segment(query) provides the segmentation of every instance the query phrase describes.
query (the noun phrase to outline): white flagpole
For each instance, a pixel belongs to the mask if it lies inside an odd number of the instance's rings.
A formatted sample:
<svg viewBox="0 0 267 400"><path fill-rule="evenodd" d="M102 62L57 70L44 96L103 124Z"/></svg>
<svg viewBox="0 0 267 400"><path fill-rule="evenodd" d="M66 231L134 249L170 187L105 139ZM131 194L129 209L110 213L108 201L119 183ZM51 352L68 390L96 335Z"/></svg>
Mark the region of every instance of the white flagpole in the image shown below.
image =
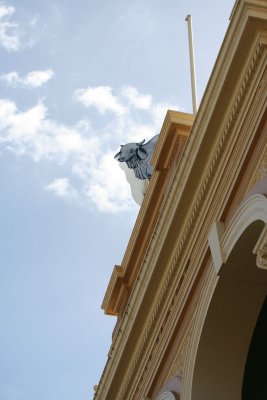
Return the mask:
<svg viewBox="0 0 267 400"><path fill-rule="evenodd" d="M196 80L195 66L194 57L194 51L193 40L192 23L192 19L191 15L188 15L185 20L187 21L188 25L188 30L189 46L190 60L191 80L192 94L193 114L196 115L197 111L197 101Z"/></svg>

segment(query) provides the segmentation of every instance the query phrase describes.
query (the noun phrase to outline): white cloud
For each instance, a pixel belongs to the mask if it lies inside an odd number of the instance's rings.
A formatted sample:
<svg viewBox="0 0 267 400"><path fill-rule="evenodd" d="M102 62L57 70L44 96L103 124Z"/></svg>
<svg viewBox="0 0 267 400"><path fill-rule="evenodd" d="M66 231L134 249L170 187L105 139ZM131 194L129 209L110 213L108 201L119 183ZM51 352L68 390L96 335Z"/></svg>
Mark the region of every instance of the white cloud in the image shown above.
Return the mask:
<svg viewBox="0 0 267 400"><path fill-rule="evenodd" d="M54 73L52 69L46 69L48 70L38 71L33 71L29 73L23 78L21 79L22 83L26 86L33 87L39 87L41 86L48 81L54 76Z"/></svg>
<svg viewBox="0 0 267 400"><path fill-rule="evenodd" d="M53 180L50 184L46 185L44 189L52 193L57 196L62 197L66 197L68 198L77 196L76 190L73 188L71 186L68 178L58 178Z"/></svg>
<svg viewBox="0 0 267 400"><path fill-rule="evenodd" d="M1 18L12 15L15 11L15 8L11 6L5 6L2 2L2 5L0 2L0 18Z"/></svg>
<svg viewBox="0 0 267 400"><path fill-rule="evenodd" d="M99 158L97 165L94 170L89 183L86 188L86 193L90 200L95 203L100 211L113 212L111 213L122 212L130 209L133 205L133 200L130 195L128 184L126 184L125 174L118 166L114 159L114 153L108 152Z"/></svg>
<svg viewBox="0 0 267 400"><path fill-rule="evenodd" d="M124 87L122 90L122 95L127 98L130 104L131 105L138 109L142 109L146 110L150 108L152 103L152 99L151 95L144 95L140 94L136 88L132 87L128 86L130 87Z"/></svg>
<svg viewBox="0 0 267 400"><path fill-rule="evenodd" d="M28 48L32 48L40 39L44 34L45 28L44 24L40 24L40 19L38 14L26 16L24 13L23 18L15 18L19 21L15 21L14 16L16 12L16 8L12 6L8 6L6 0L0 0L0 47L4 48L9 52L16 52L23 49Z"/></svg>
<svg viewBox="0 0 267 400"><path fill-rule="evenodd" d="M64 198L70 198L81 203L89 203L101 211L112 213L121 212L136 207L130 193L130 188L123 173L113 155L118 151L121 144L150 138L159 132L165 115L168 108L178 109L163 103L154 103L150 95L139 95L151 99L151 108L143 108L141 113L137 115L136 106L130 103L121 89L116 97L109 89L113 99L110 104L118 104L127 111L110 113L108 120L103 117L103 126L96 128L94 122L84 118L73 125L67 125L51 119L44 102L40 101L32 107L23 111L19 110L14 102L7 99L0 99L0 150L5 149L21 156L27 156L36 162L43 161L54 163L57 176L64 167L65 178L56 178L44 187L45 191ZM103 86L99 88L92 88L94 93L101 93ZM131 92L139 96L138 90Z"/></svg>
<svg viewBox="0 0 267 400"><path fill-rule="evenodd" d="M126 109L118 100L112 93L111 87L107 86L100 86L98 87L89 87L76 90L74 96L74 100L81 103L88 108L93 107L97 109L100 114L104 114L108 111L111 111L119 115L125 114Z"/></svg>
<svg viewBox="0 0 267 400"><path fill-rule="evenodd" d="M51 79L54 75L54 71L52 69L48 69L46 70L32 71L29 73L24 77L20 77L18 73L14 71L0 76L0 79L4 81L11 86L15 87L20 86L28 88L35 88L43 86L43 85Z"/></svg>
<svg viewBox="0 0 267 400"><path fill-rule="evenodd" d="M19 50L20 43L18 31L18 24L13 22L11 22L11 18L15 11L15 8L11 6L6 6L2 1L0 4L0 45L10 52Z"/></svg>
<svg viewBox="0 0 267 400"><path fill-rule="evenodd" d="M12 151L19 154L27 154L36 161L43 159L53 160L59 164L63 164L71 157L75 157L80 156L87 152L90 154L90 148L98 148L98 137L86 136L86 125L79 124L79 130L74 126L68 126L49 119L46 107L41 100L33 107L25 111L19 111L14 102L6 99L0 99L0 134L2 138L2 142Z"/></svg>
<svg viewBox="0 0 267 400"><path fill-rule="evenodd" d="M41 126L45 118L46 114L46 108L40 101L37 105L28 110L24 112L12 113L9 116L8 122L10 123L9 135L10 139L15 140L20 140L26 142L32 139L37 133L41 128Z"/></svg>
<svg viewBox="0 0 267 400"><path fill-rule="evenodd" d="M151 110L151 113L155 124L158 126L162 123L166 114L166 110L174 110L185 111L185 109L178 106L174 104L166 103L156 103L158 104L154 104Z"/></svg>
<svg viewBox="0 0 267 400"><path fill-rule="evenodd" d="M17 107L16 107L15 103L7 99L0 99L0 129L1 131L10 125L10 121L17 111Z"/></svg>

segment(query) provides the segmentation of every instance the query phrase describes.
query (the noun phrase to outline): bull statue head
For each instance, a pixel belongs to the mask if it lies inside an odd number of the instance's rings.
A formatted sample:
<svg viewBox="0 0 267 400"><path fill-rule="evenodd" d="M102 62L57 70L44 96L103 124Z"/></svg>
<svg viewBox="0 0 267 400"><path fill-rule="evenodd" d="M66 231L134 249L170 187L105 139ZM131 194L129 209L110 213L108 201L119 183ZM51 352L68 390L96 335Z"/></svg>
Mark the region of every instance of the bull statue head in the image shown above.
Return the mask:
<svg viewBox="0 0 267 400"><path fill-rule="evenodd" d="M145 139L138 143L129 143L121 146L120 151L113 157L120 162L126 162L128 167L134 170L134 175L135 173L136 178L144 180L145 179L150 179L153 169L150 164L150 160L159 135L155 135L152 139L145 143Z"/></svg>
<svg viewBox="0 0 267 400"><path fill-rule="evenodd" d="M143 149L142 145L144 144L145 140L144 138L144 140L138 143L129 143L124 145L120 145L121 149L114 157L116 159L120 162L125 162L129 161L132 157L138 157L140 160L145 158L147 155L147 153L145 149Z"/></svg>

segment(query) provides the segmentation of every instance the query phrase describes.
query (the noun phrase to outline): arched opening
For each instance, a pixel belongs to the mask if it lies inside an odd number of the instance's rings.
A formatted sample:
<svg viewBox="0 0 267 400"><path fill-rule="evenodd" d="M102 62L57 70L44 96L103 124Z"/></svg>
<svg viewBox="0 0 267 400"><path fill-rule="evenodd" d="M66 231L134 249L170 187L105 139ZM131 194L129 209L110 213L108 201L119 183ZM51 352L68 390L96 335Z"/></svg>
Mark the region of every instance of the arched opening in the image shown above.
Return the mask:
<svg viewBox="0 0 267 400"><path fill-rule="evenodd" d="M244 396L248 389L244 389L242 395L242 387L246 388L246 379L251 377L251 367L245 367L250 365L248 354L251 346L253 334L267 293L267 271L259 269L256 265L256 257L252 252L264 226L262 221L258 220L251 223L243 232L235 244L226 262L220 269L219 278L208 309L199 342L195 363L192 386L192 400L235 400L239 399L246 400L250 398ZM255 391L252 398L258 399Z"/></svg>

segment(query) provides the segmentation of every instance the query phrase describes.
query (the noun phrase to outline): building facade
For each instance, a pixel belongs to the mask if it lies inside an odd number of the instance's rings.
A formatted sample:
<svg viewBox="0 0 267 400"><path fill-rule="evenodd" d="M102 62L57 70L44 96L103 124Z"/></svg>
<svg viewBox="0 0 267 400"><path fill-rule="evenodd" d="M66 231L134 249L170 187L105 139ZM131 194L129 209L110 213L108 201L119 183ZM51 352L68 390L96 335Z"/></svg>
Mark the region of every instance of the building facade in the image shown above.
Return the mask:
<svg viewBox="0 0 267 400"><path fill-rule="evenodd" d="M228 30L200 106L196 116L168 110L152 160L154 170L121 265L114 268L102 306L106 313L117 317L108 359L95 393L95 400L267 400L266 379L267 373L267 303L265 299L267 292L267 41L267 0L238 0L233 9Z"/></svg>

